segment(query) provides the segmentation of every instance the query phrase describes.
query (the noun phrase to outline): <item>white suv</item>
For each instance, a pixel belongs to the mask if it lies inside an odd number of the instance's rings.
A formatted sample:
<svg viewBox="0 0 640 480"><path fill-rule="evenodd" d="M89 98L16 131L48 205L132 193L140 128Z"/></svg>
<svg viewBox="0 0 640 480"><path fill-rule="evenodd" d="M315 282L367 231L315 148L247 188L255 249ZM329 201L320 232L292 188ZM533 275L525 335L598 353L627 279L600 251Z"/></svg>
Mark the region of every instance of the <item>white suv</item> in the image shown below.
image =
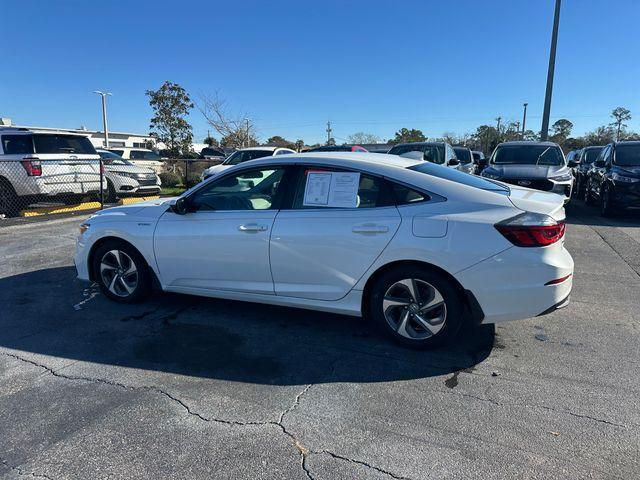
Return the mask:
<svg viewBox="0 0 640 480"><path fill-rule="evenodd" d="M257 147L252 147L239 150L227 157L221 164L212 166L204 170L200 178L204 180L221 172L235 165L251 160L264 157L296 153L294 150L282 147L264 146Z"/></svg>
<svg viewBox="0 0 640 480"><path fill-rule="evenodd" d="M77 202L81 197L100 194L100 168L99 157L87 136L65 132L47 132L22 128L0 127L0 216L16 216L19 211L31 203L46 200L62 201L69 204Z"/></svg>

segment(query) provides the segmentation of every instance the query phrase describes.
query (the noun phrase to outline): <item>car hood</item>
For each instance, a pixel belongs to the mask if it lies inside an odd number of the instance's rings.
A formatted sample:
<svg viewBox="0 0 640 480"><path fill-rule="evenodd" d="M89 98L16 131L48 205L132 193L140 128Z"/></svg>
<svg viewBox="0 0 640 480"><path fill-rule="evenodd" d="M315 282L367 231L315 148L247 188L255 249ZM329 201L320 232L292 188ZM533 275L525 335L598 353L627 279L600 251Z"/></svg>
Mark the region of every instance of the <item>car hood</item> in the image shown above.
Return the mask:
<svg viewBox="0 0 640 480"><path fill-rule="evenodd" d="M229 165L219 164L221 165L217 165L207 168L204 172L204 176L212 176L217 174L231 167L233 165Z"/></svg>
<svg viewBox="0 0 640 480"><path fill-rule="evenodd" d="M170 202L179 197L165 197L132 204L108 208L99 211L90 217L89 221L109 221L138 220L142 219L149 220L156 219L166 212Z"/></svg>
<svg viewBox="0 0 640 480"><path fill-rule="evenodd" d="M634 177L640 177L640 166L616 166L618 171L623 175L626 175Z"/></svg>
<svg viewBox="0 0 640 480"><path fill-rule="evenodd" d="M539 213L548 215L558 221L565 219L564 202L564 197L558 194L531 189L512 185L507 185L510 191L508 198L515 207L525 211Z"/></svg>
<svg viewBox="0 0 640 480"><path fill-rule="evenodd" d="M155 172L151 169L133 165L104 165L105 171L108 172L119 172L139 174L155 174Z"/></svg>
<svg viewBox="0 0 640 480"><path fill-rule="evenodd" d="M490 169L502 177L509 178L543 179L554 177L570 171L568 167L564 165L557 166L541 165L533 165L511 164L507 165L491 164Z"/></svg>

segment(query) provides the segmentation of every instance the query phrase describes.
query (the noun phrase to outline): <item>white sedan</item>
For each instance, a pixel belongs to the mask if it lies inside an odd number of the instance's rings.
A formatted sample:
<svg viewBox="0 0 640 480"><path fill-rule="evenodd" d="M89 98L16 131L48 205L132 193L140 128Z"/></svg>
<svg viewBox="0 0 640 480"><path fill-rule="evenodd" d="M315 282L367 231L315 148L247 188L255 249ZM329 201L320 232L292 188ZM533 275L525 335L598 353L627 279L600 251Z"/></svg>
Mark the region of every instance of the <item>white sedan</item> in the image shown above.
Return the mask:
<svg viewBox="0 0 640 480"><path fill-rule="evenodd" d="M567 304L572 286L573 260L564 246L565 218L562 196L498 183L430 163L388 155L338 152L299 154L264 158L237 165L184 193L181 197L107 209L92 216L81 228L75 259L79 279L97 281L104 295L118 302L134 302L149 292L154 278L164 291L313 309L371 318L387 335L406 346L430 347L452 339L464 322L487 323L526 318L546 313Z"/></svg>

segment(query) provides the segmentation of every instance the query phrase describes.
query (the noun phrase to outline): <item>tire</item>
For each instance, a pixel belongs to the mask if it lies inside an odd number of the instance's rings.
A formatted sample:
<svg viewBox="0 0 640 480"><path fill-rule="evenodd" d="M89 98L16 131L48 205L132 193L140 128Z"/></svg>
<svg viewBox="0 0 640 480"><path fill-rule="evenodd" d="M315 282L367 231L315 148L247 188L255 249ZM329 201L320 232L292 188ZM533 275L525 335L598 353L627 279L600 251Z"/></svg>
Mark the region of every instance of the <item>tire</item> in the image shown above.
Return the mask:
<svg viewBox="0 0 640 480"><path fill-rule="evenodd" d="M22 202L15 192L11 184L6 179L0 179L0 214L10 218L18 216L24 202Z"/></svg>
<svg viewBox="0 0 640 480"><path fill-rule="evenodd" d="M104 200L105 200L106 203L115 203L117 200L115 189L111 181L107 180L107 194Z"/></svg>
<svg viewBox="0 0 640 480"><path fill-rule="evenodd" d="M131 245L123 241L114 240L106 242L98 247L94 252L91 260L93 269L93 276L103 294L112 300L121 303L134 303L143 299L151 289L152 282L148 265L140 253Z"/></svg>
<svg viewBox="0 0 640 480"><path fill-rule="evenodd" d="M590 206L594 204L593 200L590 193L589 183L587 182L585 186L584 187L584 192L583 199L585 203L585 204Z"/></svg>
<svg viewBox="0 0 640 480"><path fill-rule="evenodd" d="M611 204L611 196L610 187L606 184L605 184L602 191L601 195L600 208L600 212L601 216L605 217L609 217L613 216L613 208Z"/></svg>
<svg viewBox="0 0 640 480"><path fill-rule="evenodd" d="M372 287L368 303L369 309L368 316L384 334L395 342L405 347L427 349L447 343L458 333L463 322L463 302L457 290L450 280L440 274L421 267L406 266L390 270L379 277Z"/></svg>

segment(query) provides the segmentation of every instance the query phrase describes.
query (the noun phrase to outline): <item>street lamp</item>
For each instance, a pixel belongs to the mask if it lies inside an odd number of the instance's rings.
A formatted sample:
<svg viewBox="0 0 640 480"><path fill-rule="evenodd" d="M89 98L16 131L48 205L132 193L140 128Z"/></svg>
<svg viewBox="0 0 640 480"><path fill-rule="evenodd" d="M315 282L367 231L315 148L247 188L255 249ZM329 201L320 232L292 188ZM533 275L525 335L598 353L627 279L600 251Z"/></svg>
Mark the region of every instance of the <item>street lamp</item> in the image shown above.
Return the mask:
<svg viewBox="0 0 640 480"><path fill-rule="evenodd" d="M108 134L107 120L106 111L106 96L111 96L112 94L108 92L95 91L93 92L101 96L102 104L103 127L104 133L104 138L105 148L109 149Z"/></svg>
<svg viewBox="0 0 640 480"><path fill-rule="evenodd" d="M526 122L526 118L528 102L523 104L524 109L523 113L522 130L522 140L524 140L525 130Z"/></svg>
<svg viewBox="0 0 640 480"><path fill-rule="evenodd" d="M550 52L546 90L541 132L541 140L545 142L548 138L548 133L550 112L554 73L558 30L561 0L556 0Z"/></svg>

